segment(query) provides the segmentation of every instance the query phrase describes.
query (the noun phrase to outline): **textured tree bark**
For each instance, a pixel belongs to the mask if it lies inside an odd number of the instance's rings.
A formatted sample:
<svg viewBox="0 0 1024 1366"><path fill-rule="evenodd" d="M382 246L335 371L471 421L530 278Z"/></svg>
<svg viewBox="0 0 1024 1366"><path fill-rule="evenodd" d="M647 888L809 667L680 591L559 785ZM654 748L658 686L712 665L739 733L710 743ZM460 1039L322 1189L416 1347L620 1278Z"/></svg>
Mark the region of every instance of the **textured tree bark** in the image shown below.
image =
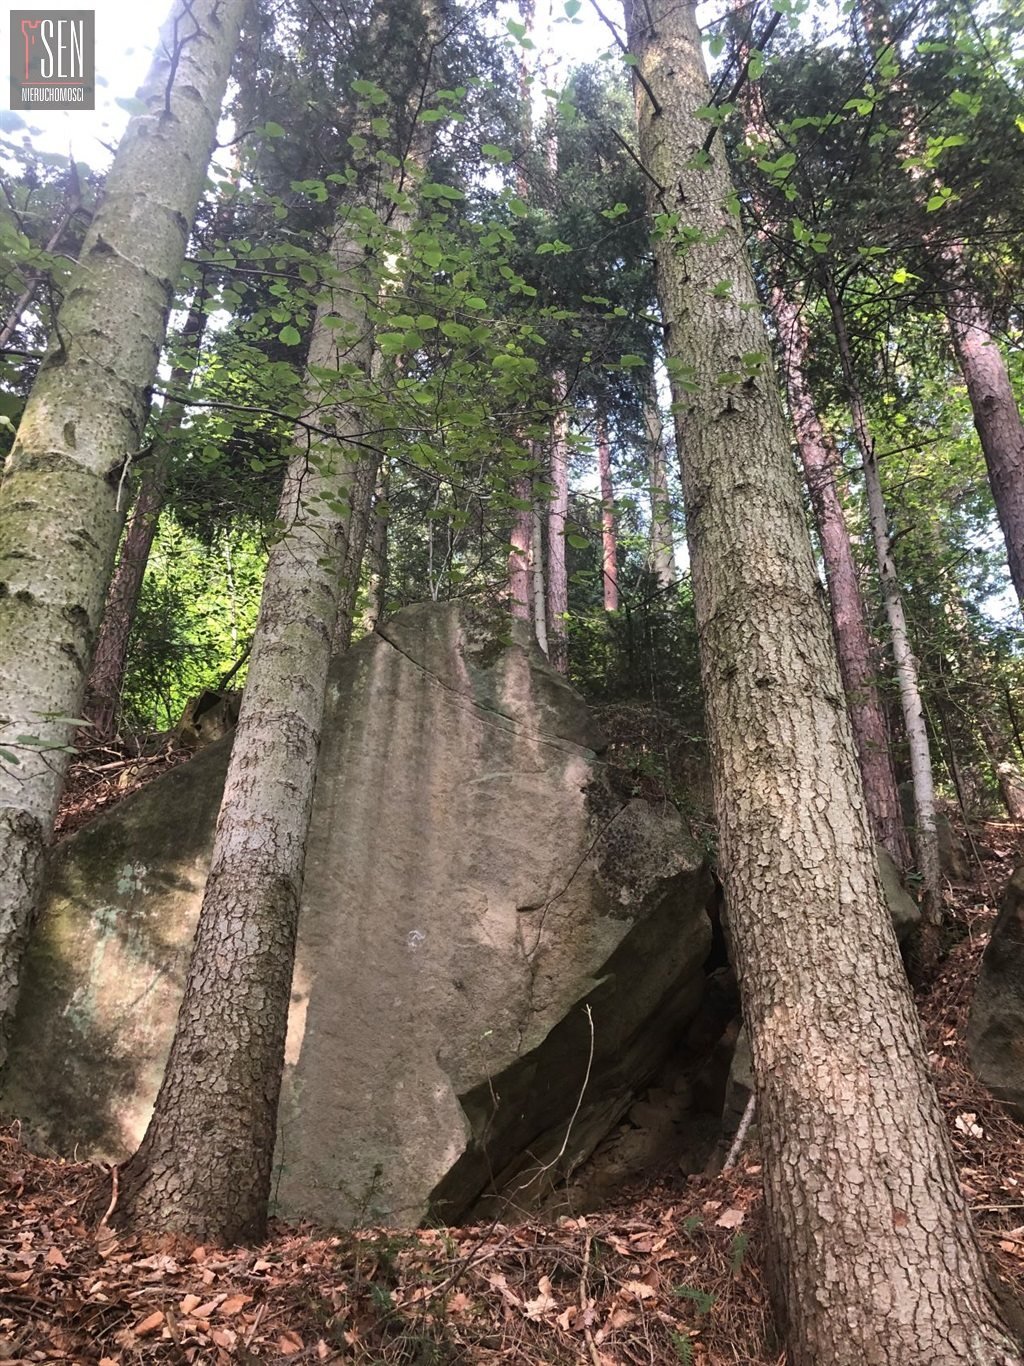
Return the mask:
<svg viewBox="0 0 1024 1366"><path fill-rule="evenodd" d="M605 612L615 612L619 606L617 550L614 497L606 415L600 410L597 417L597 442L598 468L602 506L602 555L603 599Z"/></svg>
<svg viewBox="0 0 1024 1366"><path fill-rule="evenodd" d="M900 868L907 869L912 862L892 760L888 729L875 682L875 654L868 631L858 574L836 477L839 460L833 444L824 431L806 377L807 331L798 306L776 287L770 297L780 344L786 388L823 557L839 666L850 716L872 830Z"/></svg>
<svg viewBox="0 0 1024 1366"><path fill-rule="evenodd" d="M706 141L708 124L695 113L710 99L693 4L648 0L626 6L629 43L644 81L636 85L641 157L652 184L651 209L679 217L680 236L667 233L654 243L669 366L686 379L674 391L687 436L684 491L729 928L752 1046L779 1306L787 1330L792 1366L952 1366L956 1363L1020 1363L1020 1356L997 1315L950 1154L910 994L881 892L831 633L816 572L781 405L767 364L735 382L735 356L769 356L769 347L741 237L721 139Z"/></svg>
<svg viewBox="0 0 1024 1366"><path fill-rule="evenodd" d="M368 539L381 460L380 453L364 451L356 462L352 472L352 480L349 496L351 511L348 521L347 533L333 648L335 654L343 654L351 644L359 585ZM371 367L380 354L375 351Z"/></svg>
<svg viewBox="0 0 1024 1366"><path fill-rule="evenodd" d="M93 724L97 738L109 739L117 729L129 638L135 618L145 572L165 498L170 470L166 444L179 432L185 409L181 403L168 399L156 423L153 452L144 465L138 492L107 595L86 689L84 714ZM180 339L188 350L188 359L172 368L169 387L172 393L186 393L197 362L206 324L206 290L200 286L192 302Z"/></svg>
<svg viewBox="0 0 1024 1366"><path fill-rule="evenodd" d="M543 549L543 514L539 499L535 501L532 520L530 556L530 565L533 599L533 618L535 635L542 651L547 655L549 647L546 612L546 592Z"/></svg>
<svg viewBox="0 0 1024 1366"><path fill-rule="evenodd" d="M911 645L889 534L888 520L868 418L856 377L841 302L832 277L826 273L824 287L831 311L857 447L862 458L870 523L889 626L905 728L907 734L914 800L916 857L921 878L922 908L926 924L936 928L941 922L941 884L932 760L916 660ZM926 933L921 944L923 958L934 956L934 937Z"/></svg>
<svg viewBox="0 0 1024 1366"><path fill-rule="evenodd" d="M555 408L551 423L549 481L553 490L548 510L547 620L550 662L564 675L568 675L569 659L567 620L568 616L568 582L566 564L566 529L569 501L568 456L568 421L564 406L567 392L567 382L564 372L556 371L553 378L553 401Z"/></svg>
<svg viewBox="0 0 1024 1366"><path fill-rule="evenodd" d="M529 621L531 616L530 573L530 553L533 527L532 479L526 474L515 477L512 487L512 496L521 504L515 513L510 535L510 544L508 558L508 587L509 609L513 618Z"/></svg>
<svg viewBox="0 0 1024 1366"><path fill-rule="evenodd" d="M385 509L389 493L389 468L384 464L378 474L370 536L367 548L368 572L367 605L363 623L368 633L384 623L388 575L388 520Z"/></svg>
<svg viewBox="0 0 1024 1366"><path fill-rule="evenodd" d="M1024 608L1024 425L1017 407L1005 361L993 334L990 316L980 300L964 283L951 291L949 298L949 323L955 351L966 385L976 428L983 450L998 518L1006 542L1009 571L1019 601Z"/></svg>
<svg viewBox="0 0 1024 1366"><path fill-rule="evenodd" d="M676 580L673 544L673 532L663 427L653 369L649 375L643 398L644 419L647 442L648 479L651 511L650 534L650 567L658 584L665 589Z"/></svg>
<svg viewBox="0 0 1024 1366"><path fill-rule="evenodd" d="M123 1224L230 1242L260 1237L265 1224L308 824L351 507L349 499L361 454L349 441L361 428L359 413L339 403L312 375L354 361L370 367L370 331L364 249L342 218L332 245L334 272L318 308L310 344L306 421L337 434L290 458L278 515L285 530L271 551L249 669L183 1001L162 1086L143 1143L123 1169L118 1217ZM345 327L324 325L327 315L344 319ZM308 440L300 425L295 443Z"/></svg>
<svg viewBox="0 0 1024 1366"><path fill-rule="evenodd" d="M59 749L41 750L22 746L18 738L28 734L51 746L66 746L81 708L85 681L121 525L116 495L126 463L140 445L153 381L191 225L201 190L246 0L178 0L140 97L148 110L130 120L56 322L54 336L29 398L0 487L0 1065L38 892L44 850L50 837L66 761ZM17 753L17 766L2 755Z"/></svg>

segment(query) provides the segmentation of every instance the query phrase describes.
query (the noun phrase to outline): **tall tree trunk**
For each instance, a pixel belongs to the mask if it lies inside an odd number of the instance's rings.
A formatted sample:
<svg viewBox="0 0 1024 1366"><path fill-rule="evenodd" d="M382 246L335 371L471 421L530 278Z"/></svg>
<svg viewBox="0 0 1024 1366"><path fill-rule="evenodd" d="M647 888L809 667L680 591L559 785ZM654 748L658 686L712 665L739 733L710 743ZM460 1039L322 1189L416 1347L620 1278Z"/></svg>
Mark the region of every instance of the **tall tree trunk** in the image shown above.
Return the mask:
<svg viewBox="0 0 1024 1366"><path fill-rule="evenodd" d="M0 486L0 1065L38 895L44 850L50 837L66 761L60 749L68 744L80 711L89 663L121 526L116 494L126 464L141 442L167 320L206 169L246 0L178 0L141 94L147 112L134 116L122 140L58 317L54 335L30 395ZM19 737L34 736L49 750L24 745Z"/></svg>
<svg viewBox="0 0 1024 1366"><path fill-rule="evenodd" d="M836 478L839 456L821 424L806 377L808 334L797 305L777 286L770 296L780 344L786 388L823 557L839 665L851 722L872 830L900 868L909 868L911 857L893 765L887 724L876 685L874 651L867 627L858 573Z"/></svg>
<svg viewBox="0 0 1024 1366"><path fill-rule="evenodd" d="M180 430L186 407L172 399L166 401L155 425L153 451L143 465L139 488L107 596L86 688L84 714L93 724L97 738L109 739L117 729L129 638L135 618L145 572L166 495L170 472L169 444ZM194 297L180 338L187 356L172 369L169 387L172 393L185 394L197 364L206 325L206 290L201 285Z"/></svg>
<svg viewBox="0 0 1024 1366"><path fill-rule="evenodd" d="M568 636L568 581L566 565L566 529L569 501L568 455L568 421L565 409L567 382L564 372L556 371L553 378L553 396L554 410L551 422L549 480L553 491L548 510L547 624L551 664L564 675L568 675L569 663Z"/></svg>
<svg viewBox="0 0 1024 1366"><path fill-rule="evenodd" d="M380 453L363 450L355 462L352 471L352 482L347 495L350 512L347 517L347 530L334 635L333 650L335 654L342 654L351 646L357 600L380 466Z"/></svg>
<svg viewBox="0 0 1024 1366"><path fill-rule="evenodd" d="M908 742L915 812L915 851L921 879L922 906L926 923L934 927L941 923L941 884L932 760L916 660L911 645L889 533L889 527L875 451L867 415L855 373L842 304L831 275L826 272L824 286L832 314L837 345L852 418L855 439L863 464L869 516L892 645L903 716ZM934 953L934 945L926 934L923 946L928 957Z"/></svg>
<svg viewBox="0 0 1024 1366"><path fill-rule="evenodd" d="M1024 609L1024 424L1018 411L1006 363L993 334L991 318L975 291L963 282L949 292L949 324L957 358L968 391L974 422L984 453L998 519L1005 538L1010 575L1019 600ZM962 271L962 249L956 249L956 266Z"/></svg>
<svg viewBox="0 0 1024 1366"><path fill-rule="evenodd" d="M847 713L778 393L766 366L746 382L729 383L737 355L770 353L732 199L723 145L697 114L710 98L693 4L666 0L626 4L630 51L636 56L640 153L647 173L652 211L678 213L686 237L667 234L654 244L668 356L687 366L693 383L676 387L675 398L686 427L685 500L729 929L752 1047L779 1304L788 1334L791 1366L945 1366L1021 1362L997 1315L952 1161L911 997L880 887Z"/></svg>
<svg viewBox="0 0 1024 1366"><path fill-rule="evenodd" d="M364 629L368 632L373 631L384 622L388 575L388 518L386 508L389 492L390 474L388 465L384 463L379 471L374 500L374 508L368 545L368 570L367 605L363 620Z"/></svg>
<svg viewBox="0 0 1024 1366"><path fill-rule="evenodd" d="M530 559L533 599L533 617L535 633L541 649L547 656L549 649L549 644L546 614L546 592L543 550L543 516L540 501L535 499L532 522Z"/></svg>
<svg viewBox="0 0 1024 1366"><path fill-rule="evenodd" d="M533 530L532 480L529 474L522 474L513 479L512 494L518 505L515 511L510 536L508 560L508 583L509 609L513 618L529 622L531 615L530 584L530 552Z"/></svg>
<svg viewBox="0 0 1024 1366"><path fill-rule="evenodd" d="M230 1242L260 1237L265 1224L307 833L351 509L348 499L359 461L359 448L346 441L362 429L358 412L337 405L312 376L355 360L369 367L368 283L364 275L365 251L346 221L339 223L332 246L333 276L319 304L310 345L306 420L338 434L291 457L278 513L285 532L271 550L249 669L188 976L165 1075L143 1143L122 1172L119 1217L126 1224ZM346 320L343 328L325 326L328 315ZM300 424L295 444L308 440Z"/></svg>
<svg viewBox="0 0 1024 1366"><path fill-rule="evenodd" d="M963 242L938 242L933 231L922 232L922 243L940 273L949 277L947 316L955 354L967 389L975 426L983 449L997 515L1005 539L1009 571L1019 601L1024 611L1024 428L1004 358L994 336L991 315L967 269ZM888 0L859 0L858 8L877 68L886 63L901 66L900 40L907 31L907 21L895 32ZM915 160L921 149L919 126L905 116L906 137L900 150L921 206L937 186L935 176L926 177ZM906 88L901 75L896 88Z"/></svg>
<svg viewBox="0 0 1024 1366"><path fill-rule="evenodd" d="M838 456L821 423L807 379L808 335L798 304L778 282L770 290L769 303L776 325L788 401L822 552L838 658L871 825L875 838L887 849L899 868L908 869L912 860L892 759L889 731L876 684L875 653L867 627L866 614L855 561L836 476ZM770 147L773 135L765 113L759 82L746 81L741 96L747 130ZM749 62L756 9L743 0L733 9L737 62ZM762 226L761 236L781 230L764 195L754 188L753 208Z"/></svg>
<svg viewBox="0 0 1024 1366"><path fill-rule="evenodd" d="M602 512L602 569L604 610L610 613L619 609L617 548L614 495L606 414L600 409L597 416L597 450Z"/></svg>
<svg viewBox="0 0 1024 1366"><path fill-rule="evenodd" d="M1010 746L1003 740L989 718L987 710L990 701L986 698L977 714L980 732L1005 806L1010 819L1016 822L1024 822L1024 773L1012 754Z"/></svg>
<svg viewBox="0 0 1024 1366"><path fill-rule="evenodd" d="M643 397L643 410L647 449L648 481L651 513L650 528L650 568L658 584L663 588L669 587L676 579L673 544L673 531L663 427L653 368L649 374Z"/></svg>

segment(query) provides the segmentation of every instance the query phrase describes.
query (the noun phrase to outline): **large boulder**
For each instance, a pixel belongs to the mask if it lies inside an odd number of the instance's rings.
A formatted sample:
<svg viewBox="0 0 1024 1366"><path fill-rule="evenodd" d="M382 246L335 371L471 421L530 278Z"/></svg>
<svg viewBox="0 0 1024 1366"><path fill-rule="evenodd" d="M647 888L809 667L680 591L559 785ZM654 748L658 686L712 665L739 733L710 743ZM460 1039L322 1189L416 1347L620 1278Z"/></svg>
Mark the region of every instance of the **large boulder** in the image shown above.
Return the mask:
<svg viewBox="0 0 1024 1366"><path fill-rule="evenodd" d="M583 702L540 655L527 626L462 605L410 607L351 651L332 676L309 845L274 1182L281 1211L336 1223L454 1219L497 1190L518 1206L537 1204L559 1174L585 1158L637 1099L699 1005L710 935L710 874L673 805L645 803L620 790L599 755L604 744ZM208 859L228 740L161 778L62 845L30 963L3 1109L23 1116L60 1149L82 1146L115 1159L132 1149L143 1132L168 1049Z"/></svg>
<svg viewBox="0 0 1024 1366"><path fill-rule="evenodd" d="M1024 1118L1024 867L1023 863L1009 880L987 947L983 955L971 1007L967 1036L968 1054L973 1071L997 1097L1009 1103L1020 1118Z"/></svg>

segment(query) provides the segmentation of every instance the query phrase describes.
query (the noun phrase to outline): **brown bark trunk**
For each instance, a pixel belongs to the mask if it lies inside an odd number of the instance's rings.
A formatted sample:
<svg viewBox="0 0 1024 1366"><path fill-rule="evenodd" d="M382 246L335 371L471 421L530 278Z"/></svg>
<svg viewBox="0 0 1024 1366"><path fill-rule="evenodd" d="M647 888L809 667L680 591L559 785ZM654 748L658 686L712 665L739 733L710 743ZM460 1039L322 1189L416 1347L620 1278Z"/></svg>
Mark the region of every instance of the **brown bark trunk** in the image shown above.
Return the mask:
<svg viewBox="0 0 1024 1366"><path fill-rule="evenodd" d="M617 551L614 494L606 416L600 411L597 418L597 441L598 467L602 505L602 565L604 610L608 612L617 611L619 606Z"/></svg>
<svg viewBox="0 0 1024 1366"><path fill-rule="evenodd" d="M908 868L912 860L893 766L888 729L876 686L875 653L867 628L859 578L836 477L838 456L820 421L806 377L807 331L798 307L778 287L772 291L771 303L780 342L787 394L822 551L838 658L873 833L901 869Z"/></svg>
<svg viewBox="0 0 1024 1366"><path fill-rule="evenodd" d="M548 511L548 547L547 618L550 662L564 675L568 674L569 662L567 621L568 615L568 582L566 564L566 527L569 499L568 460L568 422L564 407L567 387L565 374L559 371L554 374L553 400L555 411L551 421L549 478L553 491Z"/></svg>
<svg viewBox="0 0 1024 1366"><path fill-rule="evenodd" d="M168 399L156 421L153 452L143 469L138 494L122 544L119 560L109 587L86 690L84 716L92 722L98 739L110 739L117 730L129 639L136 614L144 576L166 494L170 470L166 445L179 432L185 409L181 403ZM169 385L170 393L186 393L196 366L206 326L206 289L201 286L196 292L180 337L187 357L172 368Z"/></svg>
<svg viewBox="0 0 1024 1366"><path fill-rule="evenodd" d="M686 422L685 501L729 929L752 1047L777 1295L788 1336L790 1366L1019 1366L1021 1356L998 1318L951 1157L911 997L883 898L836 660L781 407L769 367L734 383L735 356L770 353L737 218L721 138L710 138L698 112L709 100L694 4L666 0L626 5L630 51L637 57L639 142L653 211L680 214L681 233L654 242L668 357L689 369L674 395Z"/></svg>
<svg viewBox="0 0 1024 1366"><path fill-rule="evenodd" d="M949 324L956 354L968 392L975 425L983 449L997 515L1006 542L1009 571L1019 601L1024 608L1024 425L1017 407L1005 361L993 335L990 317L978 296L964 284L950 292Z"/></svg>
<svg viewBox="0 0 1024 1366"><path fill-rule="evenodd" d="M674 556L672 515L667 473L667 466L663 427L653 369L649 375L643 400L647 447L648 478L651 510L650 537L650 568L657 582L664 589L675 583L676 573Z"/></svg>
<svg viewBox="0 0 1024 1366"><path fill-rule="evenodd" d="M831 309L837 345L852 418L856 444L862 459L870 522L890 632L909 751L915 811L915 850L921 876L922 907L926 926L937 927L942 920L941 881L932 760L916 659L912 650L888 528L888 522L872 435L854 368L842 305L832 277L825 275L825 292ZM936 952L935 935L926 930L921 943L922 967L928 967Z"/></svg>
<svg viewBox="0 0 1024 1366"><path fill-rule="evenodd" d="M541 650L547 655L549 650L546 609L546 593L543 548L543 512L538 499L534 506L532 518L530 555L530 569L532 586L534 631Z"/></svg>

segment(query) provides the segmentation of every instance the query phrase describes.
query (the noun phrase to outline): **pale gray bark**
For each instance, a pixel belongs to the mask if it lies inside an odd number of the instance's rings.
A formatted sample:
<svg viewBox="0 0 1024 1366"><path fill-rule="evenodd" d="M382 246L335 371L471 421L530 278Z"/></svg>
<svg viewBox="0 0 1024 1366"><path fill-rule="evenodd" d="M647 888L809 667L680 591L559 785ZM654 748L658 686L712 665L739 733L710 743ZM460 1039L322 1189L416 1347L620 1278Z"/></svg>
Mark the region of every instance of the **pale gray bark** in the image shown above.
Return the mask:
<svg viewBox="0 0 1024 1366"><path fill-rule="evenodd" d="M0 754L15 752L21 763L0 756L0 1054L17 993L22 956L31 928L45 847L50 837L66 764L62 753L22 747L19 736L31 735L52 746L66 746L80 712L86 676L121 525L117 499L126 463L139 448L169 311L201 190L246 0L182 0L176 3L140 98L148 110L129 122L55 324L54 334L26 407L0 486Z"/></svg>
<svg viewBox="0 0 1024 1366"><path fill-rule="evenodd" d="M566 564L566 529L569 501L568 452L568 420L565 409L567 382L564 372L556 371L553 377L553 395L554 412L551 419L549 477L553 491L548 510L547 624L551 663L563 674L567 674L569 665L568 636L568 582Z"/></svg>
<svg viewBox="0 0 1024 1366"><path fill-rule="evenodd" d="M915 828L914 846L921 879L922 905L926 921L936 927L941 921L941 880L932 758L916 660L912 648L892 546L876 454L866 410L854 370L842 304L831 276L825 275L825 290L831 311L852 420L855 441L862 460L870 524L889 629L909 753L914 800Z"/></svg>
<svg viewBox="0 0 1024 1366"><path fill-rule="evenodd" d="M647 452L648 477L651 513L650 532L650 567L659 586L667 588L676 580L673 544L673 531L663 426L654 374L652 369L644 392L643 406Z"/></svg>
<svg viewBox="0 0 1024 1366"><path fill-rule="evenodd" d="M278 514L284 531L271 550L248 675L225 787L207 884L175 1036L155 1110L142 1144L122 1173L119 1218L136 1226L233 1241L259 1236L265 1223L300 893L334 626L340 598L352 488L361 448L351 442L363 425L355 408L339 405L330 387L309 376L305 422L335 432L290 457ZM316 312L309 354L309 369L337 372L342 362L369 366L368 293L364 248L343 217L332 242L333 273ZM345 327L326 327L327 315L344 318ZM295 444L305 445L307 428L298 427Z"/></svg>
<svg viewBox="0 0 1024 1366"><path fill-rule="evenodd" d="M533 527L532 481L529 475L519 475L512 482L512 495L520 505L515 512L509 540L508 569L507 574L509 609L513 618L526 621L531 620L530 549L532 541Z"/></svg>
<svg viewBox="0 0 1024 1366"><path fill-rule="evenodd" d="M883 897L829 625L815 569L789 438L768 359L769 347L741 237L721 139L711 137L696 111L710 100L693 3L647 0L626 5L630 49L638 59L637 99L640 153L651 182L651 210L679 214L684 236L654 242L668 359L688 368L674 395L687 431L684 492L729 929L752 1047L777 1293L793 1366L980 1366L1020 1364L1021 1356L998 1318L952 1161L911 998ZM764 356L755 374L734 381L735 356Z"/></svg>

